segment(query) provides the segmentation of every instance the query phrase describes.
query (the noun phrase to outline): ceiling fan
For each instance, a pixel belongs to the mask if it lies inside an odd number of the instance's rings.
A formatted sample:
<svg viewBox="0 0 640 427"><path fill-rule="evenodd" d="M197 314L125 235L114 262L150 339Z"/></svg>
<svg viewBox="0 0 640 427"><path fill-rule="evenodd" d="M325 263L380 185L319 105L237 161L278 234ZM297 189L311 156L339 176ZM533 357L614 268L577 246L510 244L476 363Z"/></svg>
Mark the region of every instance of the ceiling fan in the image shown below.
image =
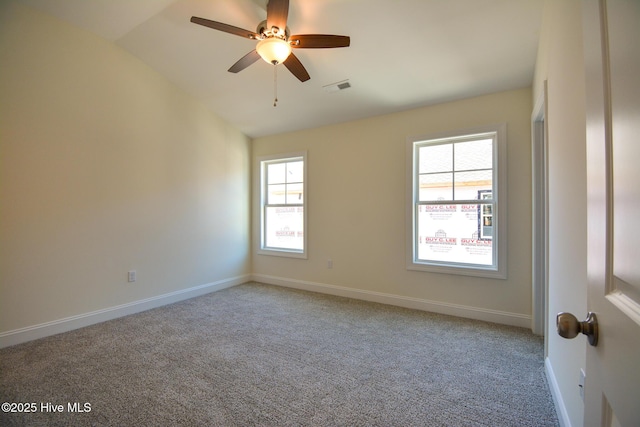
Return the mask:
<svg viewBox="0 0 640 427"><path fill-rule="evenodd" d="M309 80L310 76L300 61L292 52L292 48L333 48L348 47L350 43L350 36L315 34L291 35L287 23L289 4L289 0L269 0L267 7L267 19L259 23L255 32L239 28L231 25L193 16L190 21L197 24L242 37L258 41L256 48L236 62L228 71L234 73L238 73L249 66L262 57L267 62L276 65L283 63L288 70L302 82Z"/></svg>

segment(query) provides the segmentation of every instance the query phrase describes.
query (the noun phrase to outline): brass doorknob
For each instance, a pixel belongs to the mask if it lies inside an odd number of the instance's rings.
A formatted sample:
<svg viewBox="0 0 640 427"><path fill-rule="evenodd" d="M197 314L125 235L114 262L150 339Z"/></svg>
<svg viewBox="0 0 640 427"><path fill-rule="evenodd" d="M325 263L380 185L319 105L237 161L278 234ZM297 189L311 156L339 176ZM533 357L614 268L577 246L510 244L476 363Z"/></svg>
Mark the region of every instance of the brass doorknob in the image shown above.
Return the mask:
<svg viewBox="0 0 640 427"><path fill-rule="evenodd" d="M587 335L589 344L596 347L598 340L598 325L595 313L589 311L587 319L581 322L571 313L561 312L557 314L556 321L558 334L562 337L568 339L575 338L580 333Z"/></svg>

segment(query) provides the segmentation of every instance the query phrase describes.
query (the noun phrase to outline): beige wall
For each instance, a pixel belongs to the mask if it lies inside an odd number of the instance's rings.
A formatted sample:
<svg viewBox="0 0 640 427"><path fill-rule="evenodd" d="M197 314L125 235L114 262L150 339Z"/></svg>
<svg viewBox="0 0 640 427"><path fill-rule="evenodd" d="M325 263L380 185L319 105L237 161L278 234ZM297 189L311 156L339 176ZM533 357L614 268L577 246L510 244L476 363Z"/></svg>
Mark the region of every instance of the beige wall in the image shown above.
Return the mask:
<svg viewBox="0 0 640 427"><path fill-rule="evenodd" d="M579 317L587 314L587 227L586 150L585 95L583 61L581 2L577 0L546 0L544 9L543 22L534 83L534 94L539 95L546 79L548 88L546 127L548 131L549 219L549 312L547 337L548 353L547 363L554 377L556 397L559 401L559 415L564 425L582 426L584 405L580 397L578 385L580 369L585 367L585 339L568 340L560 338L555 331L555 315L561 311L571 312Z"/></svg>
<svg viewBox="0 0 640 427"><path fill-rule="evenodd" d="M142 63L108 41L12 2L1 2L0 7L0 281L0 332L15 330L249 274L249 188L250 142L247 138ZM138 282L127 284L127 270L137 269Z"/></svg>
<svg viewBox="0 0 640 427"><path fill-rule="evenodd" d="M520 323L529 326L531 314L531 147L530 141L531 89L527 88L326 127L256 139L253 143L253 157L304 150L308 150L308 259L304 260L258 255L254 255L252 271L259 279L335 293L351 289L361 291L357 296L366 297L381 294L399 296L394 302L410 303L435 302L427 308L449 312L462 308L459 314L482 318L491 313L498 315L491 320ZM507 122L508 173L508 280L496 280L464 276L408 271L405 262L405 149L407 137ZM257 205L254 197L254 254L257 247ZM333 259L333 269L327 269L327 259ZM254 179L254 196L258 193Z"/></svg>

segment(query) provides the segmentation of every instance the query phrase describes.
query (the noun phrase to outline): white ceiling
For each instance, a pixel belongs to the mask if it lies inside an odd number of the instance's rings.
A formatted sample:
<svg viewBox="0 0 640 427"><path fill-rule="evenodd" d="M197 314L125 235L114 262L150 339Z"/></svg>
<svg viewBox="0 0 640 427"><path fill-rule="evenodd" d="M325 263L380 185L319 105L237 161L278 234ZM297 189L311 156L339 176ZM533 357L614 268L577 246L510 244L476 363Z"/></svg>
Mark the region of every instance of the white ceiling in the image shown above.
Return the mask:
<svg viewBox="0 0 640 427"><path fill-rule="evenodd" d="M197 16L255 31L258 23L266 18L266 0L18 0L24 4L37 8L108 39L142 60L177 85L200 100L217 114L251 137L256 137L315 127L400 111L436 103L529 86L533 77L542 11L543 0L291 0L288 23L292 34L335 34L351 36L351 47L336 49L296 49L295 53L312 77L303 84L282 66L277 67L278 106L273 108L274 86L273 66L261 60L236 75L226 70L254 47L257 42L190 23L191 16ZM321 87L348 79L352 88L333 93L324 92Z"/></svg>

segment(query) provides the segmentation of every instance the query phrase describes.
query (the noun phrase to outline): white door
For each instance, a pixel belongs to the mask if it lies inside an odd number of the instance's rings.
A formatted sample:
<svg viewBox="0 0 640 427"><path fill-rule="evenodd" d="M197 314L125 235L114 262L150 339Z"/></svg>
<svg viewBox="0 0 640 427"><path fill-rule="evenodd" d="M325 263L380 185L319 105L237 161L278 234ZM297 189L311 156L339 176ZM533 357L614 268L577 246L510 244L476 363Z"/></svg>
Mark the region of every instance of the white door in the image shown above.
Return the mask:
<svg viewBox="0 0 640 427"><path fill-rule="evenodd" d="M584 422L586 426L611 426L634 427L640 426L640 0L584 0L583 5L583 24L587 89L587 169L588 193L588 309L596 314L599 325L599 341L595 347L587 345Z"/></svg>

